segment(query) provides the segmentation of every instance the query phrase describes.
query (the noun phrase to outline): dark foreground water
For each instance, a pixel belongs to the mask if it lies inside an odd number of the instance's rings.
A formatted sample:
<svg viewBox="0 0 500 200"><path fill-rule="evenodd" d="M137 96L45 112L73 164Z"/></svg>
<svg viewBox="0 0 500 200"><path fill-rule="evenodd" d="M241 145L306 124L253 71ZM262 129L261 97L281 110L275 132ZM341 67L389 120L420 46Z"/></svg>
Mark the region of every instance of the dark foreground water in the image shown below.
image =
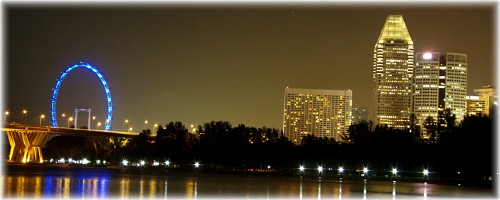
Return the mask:
<svg viewBox="0 0 500 200"><path fill-rule="evenodd" d="M2 173L2 198L145 198L154 198L158 199L177 198L195 199L200 198L249 198L328 199L375 199L401 199L410 198L414 199L459 198L475 198L479 197L494 198L492 188L434 184L422 182L414 182L368 179L364 181L361 177L341 180L334 177L312 177L302 178L298 176L262 176L240 175L220 175L204 173L186 173L166 172L152 173L147 170L141 171L62 167L44 167L40 166L36 168L10 167Z"/></svg>

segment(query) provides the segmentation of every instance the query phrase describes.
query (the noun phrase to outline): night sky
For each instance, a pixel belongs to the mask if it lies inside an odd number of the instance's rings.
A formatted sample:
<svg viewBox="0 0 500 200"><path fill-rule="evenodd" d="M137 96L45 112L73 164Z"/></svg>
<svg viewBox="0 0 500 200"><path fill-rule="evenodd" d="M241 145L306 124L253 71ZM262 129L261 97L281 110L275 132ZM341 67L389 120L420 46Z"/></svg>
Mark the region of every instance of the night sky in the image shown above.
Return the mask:
<svg viewBox="0 0 500 200"><path fill-rule="evenodd" d="M227 120L235 126L242 123L248 126L282 128L284 87L324 89L351 89L353 93L353 105L370 107L373 57L373 49L387 16L391 14L402 14L415 45L415 52L428 51L467 53L468 57L468 94L471 95L474 88L494 84L495 29L495 4L443 5L408 4L356 5L329 3L311 5L305 4L198 4L186 5L161 3L144 5L136 4L82 6L69 4L60 5L48 4L42 6L23 4L4 4L3 36L4 40L4 109L11 112L7 121L23 122L22 109L27 108L29 123L38 124L40 114L50 115L50 98L57 79L67 66L84 60L97 67L108 81L113 99L113 130L126 131L124 120L128 119L135 132L144 129L144 120L149 120L148 129L155 123L164 124L170 121L180 121L187 125L196 125L215 120ZM74 115L74 108L91 108L98 121L104 121L106 110L105 93L97 77L88 70L78 69L69 74L62 84L57 103L58 114ZM67 126L67 119L59 119L59 126ZM78 124L83 126L87 121L82 119ZM85 118L85 113L80 113L78 118ZM49 126L49 118L42 123Z"/></svg>

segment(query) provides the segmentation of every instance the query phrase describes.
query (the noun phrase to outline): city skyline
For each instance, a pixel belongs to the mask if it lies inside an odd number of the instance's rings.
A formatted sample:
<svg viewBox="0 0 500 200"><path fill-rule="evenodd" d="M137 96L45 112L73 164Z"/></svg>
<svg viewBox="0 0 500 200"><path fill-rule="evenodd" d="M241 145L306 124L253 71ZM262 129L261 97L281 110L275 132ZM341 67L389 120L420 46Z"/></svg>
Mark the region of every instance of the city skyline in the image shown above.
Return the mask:
<svg viewBox="0 0 500 200"><path fill-rule="evenodd" d="M126 7L66 7L7 6L5 25L5 108L11 113L8 119L20 122L23 118L22 109L28 109L31 124L38 123L40 114L49 115L51 90L55 85L56 79L67 66L83 60L97 66L109 83L114 106L112 128L116 130L125 130L127 126L124 121L128 119L136 131L151 127L154 123L163 124L174 121L197 125L214 120L226 120L236 125L240 123L258 127L282 128L283 94L286 87L325 89L349 89L353 91L353 105L371 108L371 77L373 62L373 46L387 16L391 14L402 14L415 45L415 52L460 52L468 55L468 95L472 94L473 89L486 85L494 85L493 79L494 7L490 4L482 4L476 7L427 5L394 5L384 8L373 5L355 6L331 3L323 7L301 5L253 6L217 7L183 6L145 7L133 9ZM58 114L73 115L74 108L90 107L102 123L105 113L105 94L97 78L85 71L75 71L63 84L58 101Z"/></svg>

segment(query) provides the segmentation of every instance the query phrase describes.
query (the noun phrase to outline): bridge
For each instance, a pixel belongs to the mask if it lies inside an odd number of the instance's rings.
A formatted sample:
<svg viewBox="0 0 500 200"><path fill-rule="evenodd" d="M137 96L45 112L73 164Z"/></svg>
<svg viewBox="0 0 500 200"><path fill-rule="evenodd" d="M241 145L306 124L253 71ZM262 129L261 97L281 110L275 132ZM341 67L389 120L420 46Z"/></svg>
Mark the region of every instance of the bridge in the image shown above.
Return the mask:
<svg viewBox="0 0 500 200"><path fill-rule="evenodd" d="M109 138L109 142L115 145L125 146L131 138L138 136L138 133L113 131L80 129L70 128L56 128L49 126L42 127L38 126L31 126L13 123L4 125L2 131L7 133L10 146L10 150L8 162L17 162L21 163L34 162L43 163L43 159L42 148L53 136L70 136L92 138L98 139L99 138Z"/></svg>
<svg viewBox="0 0 500 200"><path fill-rule="evenodd" d="M5 117L4 120L4 125L2 131L7 133L9 143L11 147L8 162L19 162L23 163L30 162L36 162L43 163L42 147L54 136L70 136L95 138L94 143L94 148L96 148L96 143L100 143L98 139L109 138L109 142L115 145L126 145L130 139L138 135L138 133L111 131L112 111L113 110L112 105L111 90L109 89L108 84L101 72L96 68L88 63L84 62L80 62L73 65L68 66L66 70L62 72L56 83L55 88L52 89L51 108L51 118L52 126L47 126L43 127L39 126L31 126L13 123L9 124L5 124ZM104 131L98 130L67 128L58 128L57 122L56 107L58 93L64 79L70 72L77 68L81 68L89 70L95 74L100 80L106 94L107 108L107 116ZM90 123L90 109L88 109L89 115L89 125ZM76 118L78 109L76 109ZM75 118L75 128L76 126L76 120Z"/></svg>

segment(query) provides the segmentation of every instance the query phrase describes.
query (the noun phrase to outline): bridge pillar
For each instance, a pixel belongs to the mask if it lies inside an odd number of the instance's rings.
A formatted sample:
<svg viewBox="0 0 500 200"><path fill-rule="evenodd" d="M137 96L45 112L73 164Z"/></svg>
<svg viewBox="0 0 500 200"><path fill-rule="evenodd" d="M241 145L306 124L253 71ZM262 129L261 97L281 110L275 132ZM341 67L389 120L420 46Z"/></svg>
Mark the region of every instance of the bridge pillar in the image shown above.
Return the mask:
<svg viewBox="0 0 500 200"><path fill-rule="evenodd" d="M43 163L42 147L48 140L48 135L47 131L33 130L11 129L6 131L8 137L9 143L11 147L8 162L16 162L21 163L34 162Z"/></svg>

